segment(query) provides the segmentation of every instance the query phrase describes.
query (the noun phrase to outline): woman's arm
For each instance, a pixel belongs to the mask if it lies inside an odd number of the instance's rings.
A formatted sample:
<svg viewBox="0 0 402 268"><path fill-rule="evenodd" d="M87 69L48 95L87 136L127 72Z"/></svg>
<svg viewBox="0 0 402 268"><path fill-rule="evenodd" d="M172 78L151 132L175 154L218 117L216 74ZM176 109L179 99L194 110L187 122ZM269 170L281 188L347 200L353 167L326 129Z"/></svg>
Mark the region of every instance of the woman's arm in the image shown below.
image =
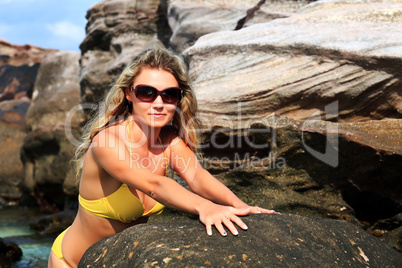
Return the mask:
<svg viewBox="0 0 402 268"><path fill-rule="evenodd" d="M253 207L249 206L238 198L235 194L222 183L211 175L210 173L201 166L192 150L188 148L180 138L176 137L171 143L170 149L171 151L171 166L186 182L192 191L205 198L219 204L230 206L237 208L249 208L251 213L273 213L273 210L268 210L258 207Z"/></svg>
<svg viewBox="0 0 402 268"><path fill-rule="evenodd" d="M236 223L240 228L247 229L247 227L237 215L246 215L250 212L248 208L239 209L216 204L202 197L187 190L175 181L166 177L153 174L148 170L140 167L130 156L126 146L120 139L117 134L112 133L108 130L104 130L96 135L89 151L93 156L99 167L118 180L145 193L159 202L167 206L190 213L199 215L202 222L206 225L208 235L212 234L211 226L214 224L222 235L227 235L221 223L223 222L235 236L238 232L232 222Z"/></svg>

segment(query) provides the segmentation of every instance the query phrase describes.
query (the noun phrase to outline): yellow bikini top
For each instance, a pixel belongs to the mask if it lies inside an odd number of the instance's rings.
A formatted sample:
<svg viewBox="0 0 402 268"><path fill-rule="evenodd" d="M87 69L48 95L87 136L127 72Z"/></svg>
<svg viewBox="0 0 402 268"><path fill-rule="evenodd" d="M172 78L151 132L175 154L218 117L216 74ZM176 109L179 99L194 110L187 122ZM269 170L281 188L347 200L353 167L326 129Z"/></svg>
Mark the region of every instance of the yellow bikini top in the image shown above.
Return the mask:
<svg viewBox="0 0 402 268"><path fill-rule="evenodd" d="M160 214L165 206L157 202L154 207L144 214L145 208L142 202L134 195L132 193L127 184L122 184L118 190L111 194L103 198L95 200L88 200L83 198L79 195L78 197L80 205L89 212L97 216L107 218L118 220L127 223L131 222L141 217L156 215ZM161 141L158 136L158 140L162 147L166 166L165 175L166 177L168 171L167 160L163 146ZM128 124L127 125L127 129L129 140L129 151L131 156L131 145Z"/></svg>

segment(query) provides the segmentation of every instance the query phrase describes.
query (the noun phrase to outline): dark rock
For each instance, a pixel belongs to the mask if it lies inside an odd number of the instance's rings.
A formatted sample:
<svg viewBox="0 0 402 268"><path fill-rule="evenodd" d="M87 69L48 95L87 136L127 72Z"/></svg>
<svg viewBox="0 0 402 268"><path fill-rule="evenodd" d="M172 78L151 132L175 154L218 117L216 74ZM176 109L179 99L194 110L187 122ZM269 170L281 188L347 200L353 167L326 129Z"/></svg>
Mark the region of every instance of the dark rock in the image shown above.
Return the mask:
<svg viewBox="0 0 402 268"><path fill-rule="evenodd" d="M5 204L18 204L18 196L20 196L21 192L18 185L24 181L24 175L23 166L21 161L19 152L26 134L24 130L8 123L0 122L0 146L1 150L0 157L0 197L5 198Z"/></svg>
<svg viewBox="0 0 402 268"><path fill-rule="evenodd" d="M395 249L399 252L402 253L402 226L400 227L395 229L391 231L386 233L384 236L384 240Z"/></svg>
<svg viewBox="0 0 402 268"><path fill-rule="evenodd" d="M20 149L26 134L25 131L26 124L25 117L31 102L34 85L40 65L44 58L56 52L56 50L42 48L30 45L13 45L3 40L0 40L0 149L0 191L1 205L18 205L21 194L20 184L24 181L24 169L20 157Z"/></svg>
<svg viewBox="0 0 402 268"><path fill-rule="evenodd" d="M220 179L245 201L286 212L307 216L343 219L355 222L355 217L372 225L378 220L391 217L401 212L401 193L402 188L399 164L401 160L402 120L388 120L347 123L335 123L315 120L307 121L295 121L283 116L270 116L253 125L249 129L235 130L228 128L216 128L204 133L205 139L202 162L206 168Z"/></svg>
<svg viewBox="0 0 402 268"><path fill-rule="evenodd" d="M30 228L34 230L39 234L45 236L56 236L59 234L72 224L74 220L77 211L75 210L68 209L63 211L49 215L40 217L35 219L30 222Z"/></svg>
<svg viewBox="0 0 402 268"><path fill-rule="evenodd" d="M368 229L368 232L379 238L383 239L385 241L398 251L402 253L402 212L390 218L379 220Z"/></svg>
<svg viewBox="0 0 402 268"><path fill-rule="evenodd" d="M0 267L12 267L12 264L20 260L23 254L22 251L17 244L11 242L7 242L7 241L0 238Z"/></svg>
<svg viewBox="0 0 402 268"><path fill-rule="evenodd" d="M383 242L351 224L339 221L326 219L315 219L292 215L253 215L242 218L249 228L246 232L241 230L238 236L233 236L221 237L216 231L211 238L207 236L203 225L197 221L145 224L137 225L109 238L100 241L87 250L80 262L79 267L219 267L347 267L400 267L402 263L402 255Z"/></svg>
<svg viewBox="0 0 402 268"><path fill-rule="evenodd" d="M25 191L34 195L38 198L38 202L41 206L51 208L54 204L60 209L64 207L65 194L76 196L78 192L75 183L75 177L69 163L73 155L74 147L78 142L76 138L79 131L80 124L83 120L82 112L80 107L79 66L80 53L70 51L60 51L48 57L43 61L39 71L33 95L32 103L27 112L26 121L28 132L21 150L21 158L23 162L25 176L23 186Z"/></svg>

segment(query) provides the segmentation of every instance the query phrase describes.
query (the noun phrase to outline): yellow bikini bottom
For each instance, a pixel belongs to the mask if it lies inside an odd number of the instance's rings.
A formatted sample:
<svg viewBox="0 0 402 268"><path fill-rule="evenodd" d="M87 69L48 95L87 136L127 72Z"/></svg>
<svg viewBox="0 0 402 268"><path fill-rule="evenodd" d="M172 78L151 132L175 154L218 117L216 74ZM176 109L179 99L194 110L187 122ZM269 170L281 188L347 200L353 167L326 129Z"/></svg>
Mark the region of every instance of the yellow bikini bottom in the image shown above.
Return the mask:
<svg viewBox="0 0 402 268"><path fill-rule="evenodd" d="M62 252L62 242L65 234L70 227L69 227L61 233L55 240L52 246L51 251L61 260L67 265L69 266L64 260L64 258Z"/></svg>

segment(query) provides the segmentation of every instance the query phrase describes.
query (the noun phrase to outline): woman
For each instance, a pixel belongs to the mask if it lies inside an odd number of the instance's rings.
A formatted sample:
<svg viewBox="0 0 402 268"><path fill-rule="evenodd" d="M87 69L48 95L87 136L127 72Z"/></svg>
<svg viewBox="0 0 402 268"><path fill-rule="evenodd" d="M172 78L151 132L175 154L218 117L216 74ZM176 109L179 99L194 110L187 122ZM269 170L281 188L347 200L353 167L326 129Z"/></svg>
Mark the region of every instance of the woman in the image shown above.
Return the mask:
<svg viewBox="0 0 402 268"><path fill-rule="evenodd" d="M227 235L223 225L234 235L238 234L235 224L244 229L248 228L239 217L252 213L272 213L272 211L246 205L227 188L206 171L198 162L194 152L198 144L196 135L197 121L195 120L196 102L194 94L188 83L188 78L183 64L180 59L168 50L158 48L145 51L138 56L128 65L104 99L104 105L87 125L83 137L83 141L76 153L77 174L81 177L79 184L79 206L77 215L72 225L55 240L49 259L49 267L76 267L85 251L94 243L136 224L146 222L149 216L159 214L165 206L199 215L200 220L206 227L207 234L212 235L213 224L222 236ZM191 191L186 190L175 181L166 177L166 173L168 166L177 172L189 186Z"/></svg>

